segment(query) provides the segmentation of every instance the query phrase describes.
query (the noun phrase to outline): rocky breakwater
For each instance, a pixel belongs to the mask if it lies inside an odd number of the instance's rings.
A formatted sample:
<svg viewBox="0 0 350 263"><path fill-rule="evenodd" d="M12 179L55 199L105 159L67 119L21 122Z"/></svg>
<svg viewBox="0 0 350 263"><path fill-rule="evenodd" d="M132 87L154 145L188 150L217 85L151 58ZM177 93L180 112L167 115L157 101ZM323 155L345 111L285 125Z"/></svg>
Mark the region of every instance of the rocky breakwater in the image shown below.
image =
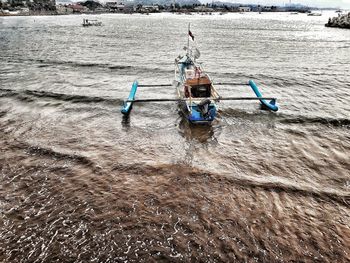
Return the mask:
<svg viewBox="0 0 350 263"><path fill-rule="evenodd" d="M346 28L350 29L350 11L348 14L340 15L337 17L329 18L328 23L324 25L327 27L331 27Z"/></svg>

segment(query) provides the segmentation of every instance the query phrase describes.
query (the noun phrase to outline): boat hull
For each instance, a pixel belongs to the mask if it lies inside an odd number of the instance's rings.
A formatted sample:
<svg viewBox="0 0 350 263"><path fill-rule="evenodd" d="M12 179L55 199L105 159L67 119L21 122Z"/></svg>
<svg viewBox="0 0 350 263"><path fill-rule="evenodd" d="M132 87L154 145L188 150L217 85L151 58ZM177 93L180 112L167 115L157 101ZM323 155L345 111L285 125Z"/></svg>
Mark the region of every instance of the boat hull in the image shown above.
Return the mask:
<svg viewBox="0 0 350 263"><path fill-rule="evenodd" d="M193 103L192 105L188 105L187 102L179 102L179 107L185 118L190 122L194 124L210 124L215 118L217 114L217 108L216 104L210 104L208 108L208 112L204 117L203 115L199 109L199 106Z"/></svg>

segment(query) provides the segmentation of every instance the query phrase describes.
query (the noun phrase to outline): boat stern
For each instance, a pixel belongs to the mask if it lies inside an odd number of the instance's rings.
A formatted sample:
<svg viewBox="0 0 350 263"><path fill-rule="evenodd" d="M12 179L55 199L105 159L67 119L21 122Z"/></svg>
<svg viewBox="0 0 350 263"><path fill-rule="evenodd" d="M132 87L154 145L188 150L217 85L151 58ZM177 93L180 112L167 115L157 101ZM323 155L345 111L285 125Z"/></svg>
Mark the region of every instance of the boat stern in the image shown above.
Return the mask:
<svg viewBox="0 0 350 263"><path fill-rule="evenodd" d="M200 109L200 106L196 105L189 106L191 107L191 111L189 113L187 117L190 122L193 123L199 124L203 123L203 124L207 123L211 123L215 118L216 117L217 109L215 104L210 104L206 113L203 113L203 110Z"/></svg>

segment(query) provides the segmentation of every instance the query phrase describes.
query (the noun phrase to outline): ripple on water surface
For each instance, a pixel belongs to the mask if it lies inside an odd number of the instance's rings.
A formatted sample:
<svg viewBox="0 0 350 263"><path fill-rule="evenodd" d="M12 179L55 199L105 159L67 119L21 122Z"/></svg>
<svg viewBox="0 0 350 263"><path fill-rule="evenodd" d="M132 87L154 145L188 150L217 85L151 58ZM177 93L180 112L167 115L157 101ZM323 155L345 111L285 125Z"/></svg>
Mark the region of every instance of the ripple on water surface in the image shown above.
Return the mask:
<svg viewBox="0 0 350 263"><path fill-rule="evenodd" d="M148 262L153 261L258 262L279 262L300 260L306 262L350 262L349 202L350 198L349 74L349 31L324 28L324 17L293 16L285 13L257 15L253 14L199 15L96 15L104 23L102 27L82 28L82 16L48 17L16 17L0 18L0 109L0 240L0 261L9 262ZM144 83L169 83L173 74L173 61L185 43L189 21L201 52L203 65L216 82L246 83L254 78L266 96L277 96L281 111L277 113L261 111L257 103L222 102L216 122L209 126L194 126L184 121L174 103L137 104L128 119L120 115L120 106L135 78ZM139 87L138 98L161 98L176 96L172 88L160 89ZM252 92L246 87L219 86L222 96L251 96Z"/></svg>

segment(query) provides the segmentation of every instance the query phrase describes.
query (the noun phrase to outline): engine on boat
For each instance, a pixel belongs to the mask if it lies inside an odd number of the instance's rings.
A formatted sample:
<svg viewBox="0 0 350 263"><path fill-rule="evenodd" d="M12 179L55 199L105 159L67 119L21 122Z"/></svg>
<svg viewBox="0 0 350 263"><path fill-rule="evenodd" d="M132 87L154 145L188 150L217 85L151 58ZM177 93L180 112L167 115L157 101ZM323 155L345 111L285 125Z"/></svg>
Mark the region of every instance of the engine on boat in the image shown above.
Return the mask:
<svg viewBox="0 0 350 263"><path fill-rule="evenodd" d="M198 105L198 109L202 115L202 116L206 117L209 113L209 105L211 104L211 100L209 99L203 99L200 103L196 104Z"/></svg>

